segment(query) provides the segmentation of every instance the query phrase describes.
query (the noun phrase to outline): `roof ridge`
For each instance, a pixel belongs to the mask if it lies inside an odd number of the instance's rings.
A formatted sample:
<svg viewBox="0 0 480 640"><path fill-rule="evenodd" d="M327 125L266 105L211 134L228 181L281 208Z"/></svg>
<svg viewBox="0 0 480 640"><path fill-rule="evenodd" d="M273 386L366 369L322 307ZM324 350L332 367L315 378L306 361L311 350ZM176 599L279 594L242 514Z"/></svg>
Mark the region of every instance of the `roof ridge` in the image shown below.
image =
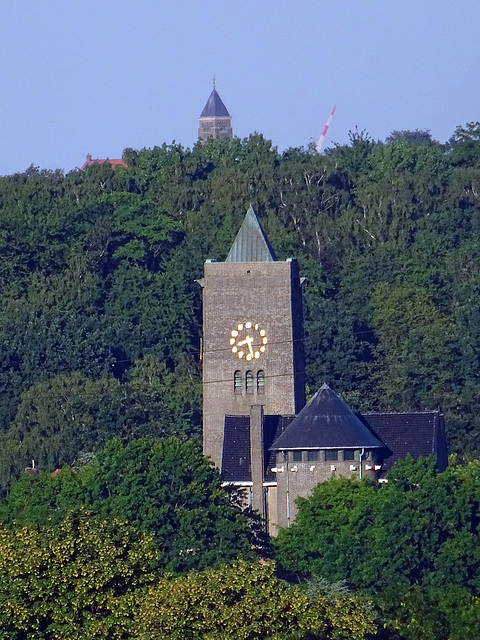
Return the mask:
<svg viewBox="0 0 480 640"><path fill-rule="evenodd" d="M433 414L437 414L441 415L443 413L441 409L432 409L434 410L413 411L415 410L409 411L391 411L393 410L381 411L357 412L358 413L363 416L372 415L420 415Z"/></svg>

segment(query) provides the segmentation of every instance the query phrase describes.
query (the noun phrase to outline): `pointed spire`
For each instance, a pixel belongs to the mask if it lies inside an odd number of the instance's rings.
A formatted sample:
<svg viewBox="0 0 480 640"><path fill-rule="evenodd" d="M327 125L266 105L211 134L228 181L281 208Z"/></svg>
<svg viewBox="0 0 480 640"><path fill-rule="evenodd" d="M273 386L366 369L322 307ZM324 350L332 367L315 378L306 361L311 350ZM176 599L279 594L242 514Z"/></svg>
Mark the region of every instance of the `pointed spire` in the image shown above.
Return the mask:
<svg viewBox="0 0 480 640"><path fill-rule="evenodd" d="M354 448L385 448L385 446L349 408L325 382L309 402L272 445L271 450L305 449Z"/></svg>
<svg viewBox="0 0 480 640"><path fill-rule="evenodd" d="M244 263L253 262L272 262L277 261L274 251L269 242L259 222L251 205L250 206L227 257L225 262L240 262Z"/></svg>
<svg viewBox="0 0 480 640"><path fill-rule="evenodd" d="M211 93L199 118L212 118L216 117L225 118L230 118L230 115L221 98L216 90L215 85L215 77L213 83L213 88Z"/></svg>
<svg viewBox="0 0 480 640"><path fill-rule="evenodd" d="M233 139L233 132L231 122L231 117L216 89L215 76L213 76L213 87L211 93L199 118L199 122L198 137L200 142L205 143L209 138L218 139Z"/></svg>

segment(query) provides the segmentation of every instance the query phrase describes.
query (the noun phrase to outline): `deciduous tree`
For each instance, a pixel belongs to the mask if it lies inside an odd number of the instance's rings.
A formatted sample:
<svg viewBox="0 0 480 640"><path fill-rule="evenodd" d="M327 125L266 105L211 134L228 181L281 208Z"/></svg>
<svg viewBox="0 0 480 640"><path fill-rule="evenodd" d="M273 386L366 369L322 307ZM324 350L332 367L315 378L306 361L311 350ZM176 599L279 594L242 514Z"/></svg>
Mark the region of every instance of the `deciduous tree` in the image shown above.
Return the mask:
<svg viewBox="0 0 480 640"><path fill-rule="evenodd" d="M12 640L69 638L73 640L91 638L130 639L133 615L145 587L153 582L155 575L153 568L158 553L153 544L151 535L137 532L120 520L102 520L81 508L54 525L39 527L32 525L12 529L0 528L0 636Z"/></svg>
<svg viewBox="0 0 480 640"><path fill-rule="evenodd" d="M218 570L207 570L200 573L192 572L183 578L166 577L153 587L139 609L136 621L138 635L153 640L199 640L203 639L260 640L328 640L361 640L374 631L373 614L368 602L349 594L338 595L334 597L319 593L310 598L297 587L290 588L273 574L273 564L261 565L250 565L243 562L239 562Z"/></svg>
<svg viewBox="0 0 480 640"><path fill-rule="evenodd" d="M171 437L161 440L141 438L124 445L118 439L109 441L96 455L92 462L74 471L67 467L53 477L48 473L41 473L38 477L26 476L14 484L8 498L0 507L1 519L5 522L46 524L51 520L58 522L72 508L83 505L105 518L116 517L129 522L140 530L153 533L156 545L160 552L159 567L172 571L186 571L192 568L200 569L232 561L238 557L253 558L247 520L239 508L235 507L222 487L219 473L202 455L198 445Z"/></svg>

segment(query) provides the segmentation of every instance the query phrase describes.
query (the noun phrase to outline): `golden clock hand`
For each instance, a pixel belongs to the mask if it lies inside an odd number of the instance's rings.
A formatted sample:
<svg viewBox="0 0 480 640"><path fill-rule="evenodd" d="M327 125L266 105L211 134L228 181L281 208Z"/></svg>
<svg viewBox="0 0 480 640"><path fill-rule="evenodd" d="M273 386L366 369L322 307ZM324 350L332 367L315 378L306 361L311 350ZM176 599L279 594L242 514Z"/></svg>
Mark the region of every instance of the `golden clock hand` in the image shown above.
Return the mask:
<svg viewBox="0 0 480 640"><path fill-rule="evenodd" d="M254 340L253 337L247 336L246 337L244 340L238 342L237 345L237 346L241 346L247 343L251 356L254 357L253 349L252 348L252 344Z"/></svg>

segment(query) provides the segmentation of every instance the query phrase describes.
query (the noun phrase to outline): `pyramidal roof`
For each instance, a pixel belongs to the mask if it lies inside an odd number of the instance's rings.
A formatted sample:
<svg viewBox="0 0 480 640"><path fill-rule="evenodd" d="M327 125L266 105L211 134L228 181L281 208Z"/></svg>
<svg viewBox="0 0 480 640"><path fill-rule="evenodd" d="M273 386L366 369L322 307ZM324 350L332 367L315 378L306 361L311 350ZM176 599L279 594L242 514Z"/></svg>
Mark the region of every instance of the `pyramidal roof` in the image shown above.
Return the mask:
<svg viewBox="0 0 480 640"><path fill-rule="evenodd" d="M310 401L272 445L271 450L309 449L384 448L385 446L361 421L327 384L323 384Z"/></svg>
<svg viewBox="0 0 480 640"><path fill-rule="evenodd" d="M200 116L200 118L225 117L230 117L230 115L219 95L214 87Z"/></svg>
<svg viewBox="0 0 480 640"><path fill-rule="evenodd" d="M251 205L248 210L231 248L225 262L231 263L266 262L272 262L277 261L274 251L255 214Z"/></svg>

